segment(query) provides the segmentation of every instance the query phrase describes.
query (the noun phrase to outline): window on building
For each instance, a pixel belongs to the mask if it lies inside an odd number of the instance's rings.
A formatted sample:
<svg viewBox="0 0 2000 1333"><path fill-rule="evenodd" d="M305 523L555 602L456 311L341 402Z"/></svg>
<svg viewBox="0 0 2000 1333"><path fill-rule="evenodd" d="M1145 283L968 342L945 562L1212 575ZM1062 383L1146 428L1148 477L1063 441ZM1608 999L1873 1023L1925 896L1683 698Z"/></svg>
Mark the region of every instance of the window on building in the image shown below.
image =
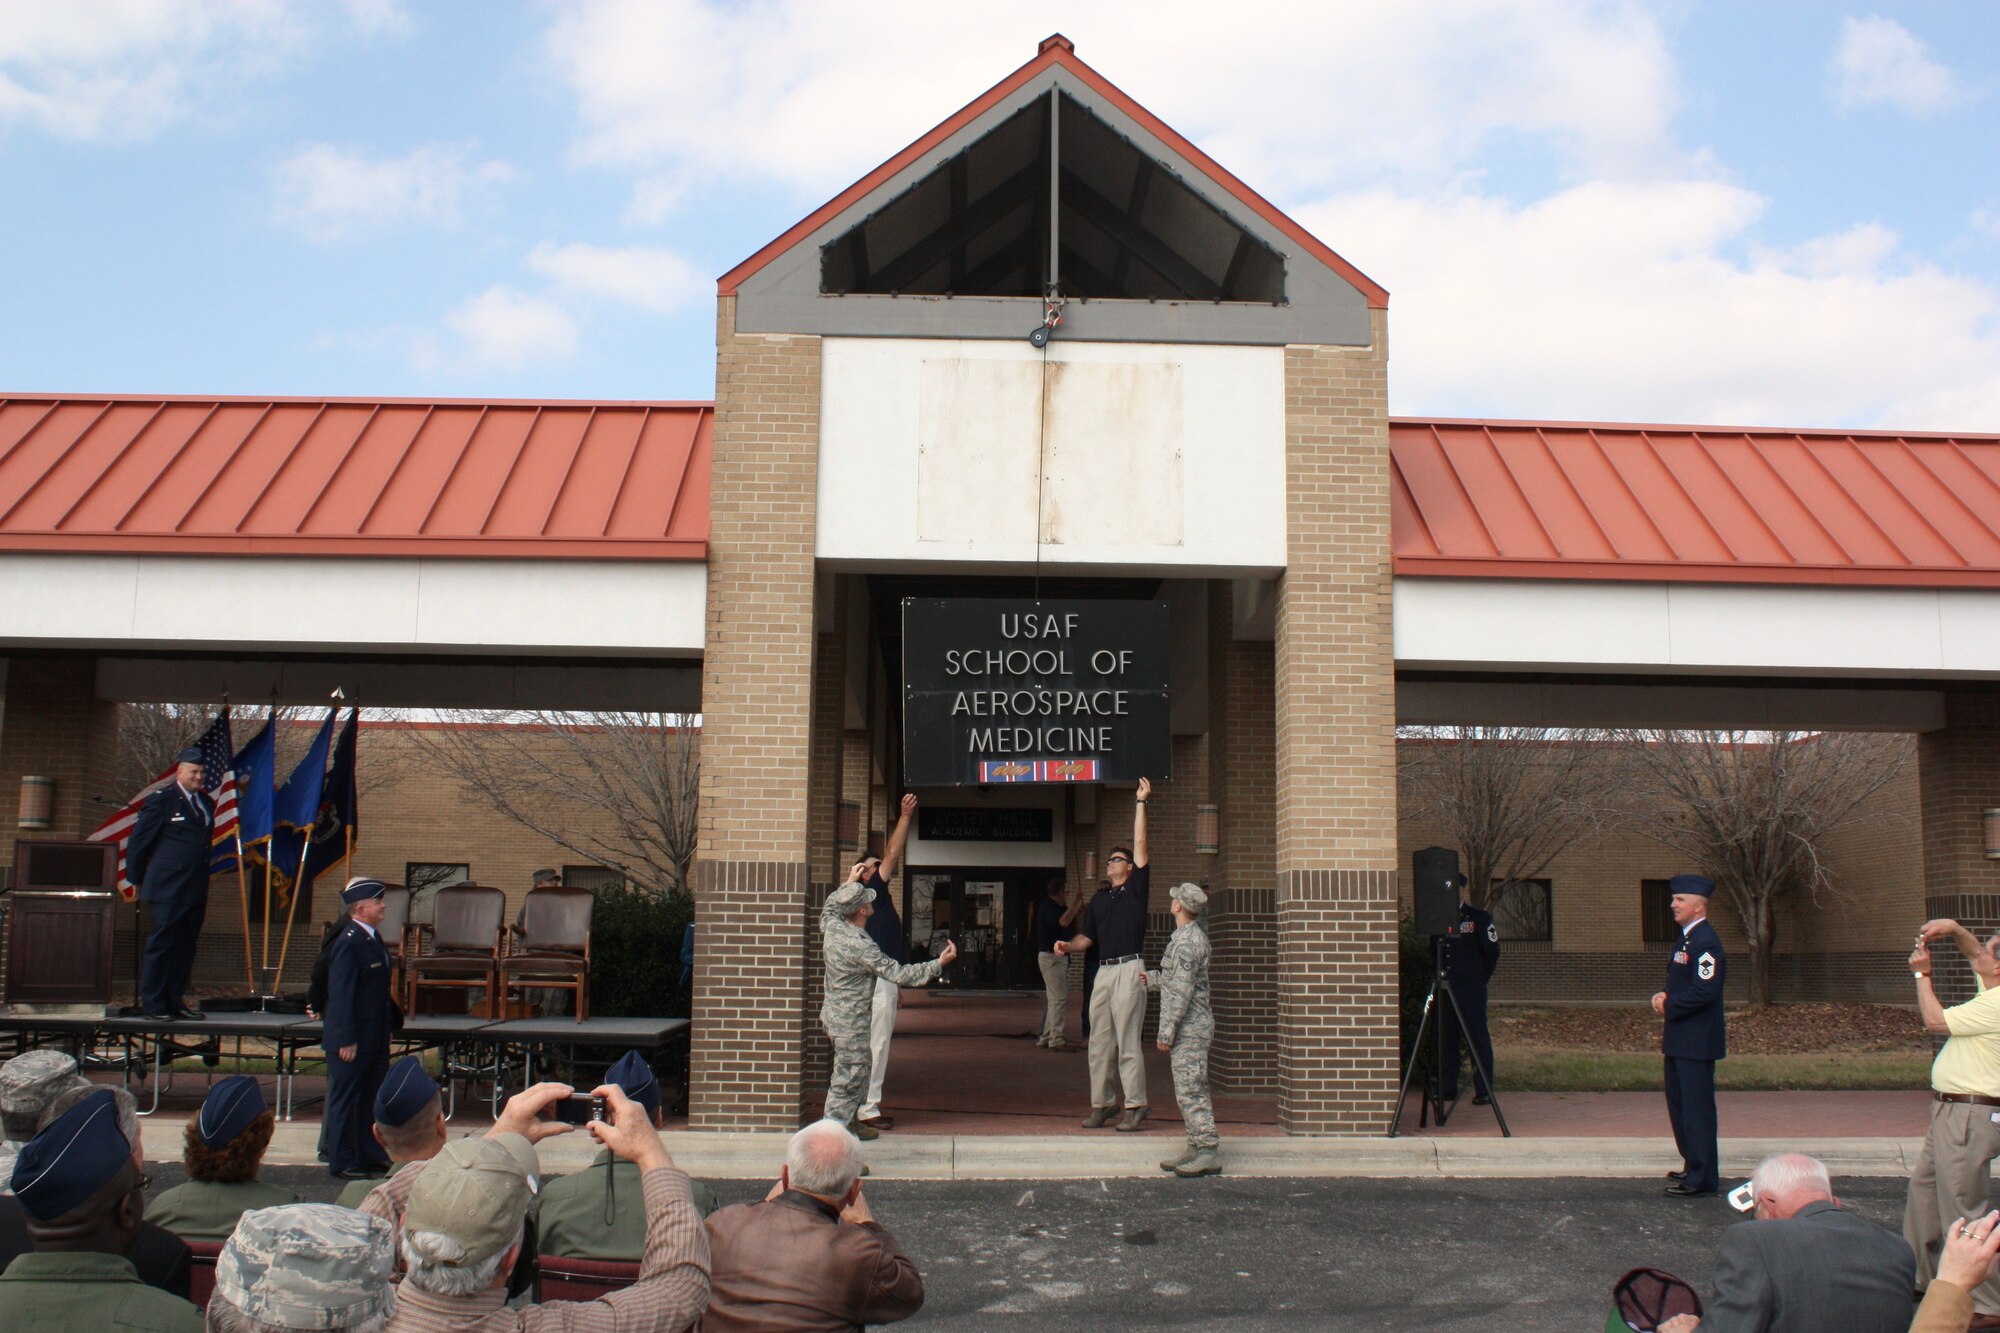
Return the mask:
<svg viewBox="0 0 2000 1333"><path fill-rule="evenodd" d="M428 924L434 922L434 899L438 890L451 885L472 882L469 863L406 863L404 883L411 895L408 919L412 922Z"/></svg>
<svg viewBox="0 0 2000 1333"><path fill-rule="evenodd" d="M1545 878L1512 880L1492 880L1490 889L1489 907L1502 941L1552 942L1552 880Z"/></svg>
<svg viewBox="0 0 2000 1333"><path fill-rule="evenodd" d="M821 290L830 293L1035 297L1042 295L1052 278L1063 295L1093 299L1184 300L1280 303L1285 300L1285 259L1081 103L1061 92L1037 98L821 250Z"/></svg>
<svg viewBox="0 0 2000 1333"><path fill-rule="evenodd" d="M625 883L624 875L614 869L593 865L565 865L562 869L562 882L565 887L593 889L604 887L623 887Z"/></svg>
<svg viewBox="0 0 2000 1333"><path fill-rule="evenodd" d="M1642 942L1650 944L1670 943L1678 939L1680 932L1672 917L1670 881L1666 879L1641 879Z"/></svg>

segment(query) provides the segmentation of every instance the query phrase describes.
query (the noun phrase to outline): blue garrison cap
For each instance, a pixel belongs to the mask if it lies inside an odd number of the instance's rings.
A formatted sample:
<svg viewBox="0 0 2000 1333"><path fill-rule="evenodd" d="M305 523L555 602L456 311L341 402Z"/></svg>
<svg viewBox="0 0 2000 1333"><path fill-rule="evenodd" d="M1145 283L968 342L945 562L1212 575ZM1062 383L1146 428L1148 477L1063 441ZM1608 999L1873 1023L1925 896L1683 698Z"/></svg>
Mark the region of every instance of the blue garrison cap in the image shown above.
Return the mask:
<svg viewBox="0 0 2000 1333"><path fill-rule="evenodd" d="M1715 882L1708 877L1691 874L1683 874L1672 877L1669 882L1670 894L1681 894L1694 895L1707 898L1713 894L1716 888Z"/></svg>
<svg viewBox="0 0 2000 1333"><path fill-rule="evenodd" d="M55 1119L19 1151L12 1178L13 1194L32 1217L44 1222L56 1220L82 1204L114 1178L132 1157L132 1147L120 1127L116 1102L108 1088L92 1094Z"/></svg>
<svg viewBox="0 0 2000 1333"><path fill-rule="evenodd" d="M204 1101L197 1122L198 1135L209 1149L219 1149L232 1141L266 1111L267 1106L258 1081L249 1075L233 1075L220 1080L213 1085Z"/></svg>
<svg viewBox="0 0 2000 1333"><path fill-rule="evenodd" d="M439 1093L439 1087L426 1072L421 1058L415 1055L407 1055L392 1066L382 1083L375 1100L374 1121L393 1128L409 1124Z"/></svg>
<svg viewBox="0 0 2000 1333"><path fill-rule="evenodd" d="M381 880L365 877L357 877L350 880L341 892L342 903L350 906L385 895L387 887Z"/></svg>
<svg viewBox="0 0 2000 1333"><path fill-rule="evenodd" d="M178 752L177 763L205 764L205 758L202 750L198 747L187 747Z"/></svg>
<svg viewBox="0 0 2000 1333"><path fill-rule="evenodd" d="M650 1116L658 1113L661 1095L659 1084L650 1067L637 1051L629 1051L607 1070L606 1081L619 1086L628 1098L644 1106Z"/></svg>

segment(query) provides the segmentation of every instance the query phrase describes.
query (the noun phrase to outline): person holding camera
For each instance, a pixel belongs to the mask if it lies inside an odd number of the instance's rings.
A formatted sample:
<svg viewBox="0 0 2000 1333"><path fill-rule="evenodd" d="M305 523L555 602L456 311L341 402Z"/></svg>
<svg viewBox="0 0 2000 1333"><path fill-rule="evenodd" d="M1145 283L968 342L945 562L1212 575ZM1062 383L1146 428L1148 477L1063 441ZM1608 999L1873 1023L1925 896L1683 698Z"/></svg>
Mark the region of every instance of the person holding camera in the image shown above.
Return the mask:
<svg viewBox="0 0 2000 1333"><path fill-rule="evenodd" d="M1665 1096L1674 1136L1684 1164L1682 1172L1668 1172L1674 1183L1665 1189L1666 1196L1682 1198L1714 1196L1719 1192L1719 1156L1714 1064L1727 1054L1723 1000L1725 959L1719 936L1707 920L1708 902L1716 887L1712 878L1684 873L1669 880L1671 912L1684 931L1670 960L1667 989L1653 996L1653 1011L1665 1019L1662 1043Z"/></svg>
<svg viewBox="0 0 2000 1333"><path fill-rule="evenodd" d="M862 1139L875 1139L880 1131L855 1119L867 1090L872 1060L871 1034L877 978L885 979L895 986L920 986L936 979L957 956L956 944L948 941L938 958L919 964L901 965L887 957L866 930L877 892L865 881L872 872L871 860L854 865L849 880L829 895L821 915L825 975L821 1022L833 1046L833 1066L823 1116L839 1122Z"/></svg>
<svg viewBox="0 0 2000 1333"><path fill-rule="evenodd" d="M1440 1098L1453 1102L1459 1094L1460 1048L1460 1014L1465 1022L1463 1036L1476 1056L1474 1105L1487 1105L1491 1099L1490 1081L1493 1071L1493 1053L1487 1018L1488 985L1500 955L1497 927L1491 914L1471 904L1469 880L1461 876L1458 881L1459 919L1455 932L1443 938L1444 965L1457 1006L1444 1005L1440 1011L1441 1061L1439 1075Z"/></svg>
<svg viewBox="0 0 2000 1333"><path fill-rule="evenodd" d="M1956 920L1935 919L1922 926L1910 957L1919 1008L1926 1032L1947 1036L1932 1065L1932 1102L1929 1127L1910 1181L1903 1234L1915 1256L1918 1290L1926 1289L1935 1275L1939 1248L1956 1220L1984 1212L1991 1189L1991 1162L2000 1150L2000 1014L2000 935L1983 944ZM1950 937L1970 963L1980 991L1970 1000L1946 1009L1935 992L1930 943ZM1971 1288L1973 1329L2000 1329L2000 1281L1990 1275Z"/></svg>

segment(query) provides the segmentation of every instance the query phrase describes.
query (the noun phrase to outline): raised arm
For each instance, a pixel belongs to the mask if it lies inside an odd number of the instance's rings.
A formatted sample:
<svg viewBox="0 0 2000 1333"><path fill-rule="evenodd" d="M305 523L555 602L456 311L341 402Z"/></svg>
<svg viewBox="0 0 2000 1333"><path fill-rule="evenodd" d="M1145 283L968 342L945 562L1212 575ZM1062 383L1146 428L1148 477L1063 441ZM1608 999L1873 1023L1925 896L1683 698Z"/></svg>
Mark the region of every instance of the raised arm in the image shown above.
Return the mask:
<svg viewBox="0 0 2000 1333"><path fill-rule="evenodd" d="M1133 842L1133 867L1145 867L1149 863L1148 840L1148 826L1146 804L1151 792L1150 780L1142 777L1138 784L1135 804Z"/></svg>
<svg viewBox="0 0 2000 1333"><path fill-rule="evenodd" d="M1060 924L1066 928L1071 927L1081 915L1087 900L1082 890L1082 886L1078 885L1072 889L1067 907L1060 919Z"/></svg>
<svg viewBox="0 0 2000 1333"><path fill-rule="evenodd" d="M887 837L879 873L884 882L891 880L901 862L909 834L911 822L918 806L918 798L913 794L905 794L901 799L898 821Z"/></svg>

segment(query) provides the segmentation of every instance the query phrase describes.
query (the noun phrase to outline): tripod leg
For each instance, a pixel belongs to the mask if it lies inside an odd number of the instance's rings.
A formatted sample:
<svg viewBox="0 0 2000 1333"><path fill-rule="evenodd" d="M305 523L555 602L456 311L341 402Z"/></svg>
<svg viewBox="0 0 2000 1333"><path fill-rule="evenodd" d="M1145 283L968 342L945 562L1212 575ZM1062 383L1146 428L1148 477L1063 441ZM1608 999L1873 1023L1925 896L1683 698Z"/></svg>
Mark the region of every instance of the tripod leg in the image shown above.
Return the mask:
<svg viewBox="0 0 2000 1333"><path fill-rule="evenodd" d="M1462 1034L1468 1034L1465 1044L1478 1077L1479 1082L1485 1086L1495 1117L1504 1137L1511 1137L1511 1131L1507 1125L1497 1092L1493 1086L1491 1078L1478 1052L1477 1046L1469 1039L1469 1029L1448 980L1444 980L1442 987L1449 1002Z"/></svg>
<svg viewBox="0 0 2000 1333"><path fill-rule="evenodd" d="M1437 989L1435 979L1431 991L1427 994L1419 1029L1412 1044L1411 1055L1405 1070L1398 1098L1388 1130L1388 1137L1393 1138L1399 1136L1401 1117L1422 1053L1424 1037L1431 1024Z"/></svg>

